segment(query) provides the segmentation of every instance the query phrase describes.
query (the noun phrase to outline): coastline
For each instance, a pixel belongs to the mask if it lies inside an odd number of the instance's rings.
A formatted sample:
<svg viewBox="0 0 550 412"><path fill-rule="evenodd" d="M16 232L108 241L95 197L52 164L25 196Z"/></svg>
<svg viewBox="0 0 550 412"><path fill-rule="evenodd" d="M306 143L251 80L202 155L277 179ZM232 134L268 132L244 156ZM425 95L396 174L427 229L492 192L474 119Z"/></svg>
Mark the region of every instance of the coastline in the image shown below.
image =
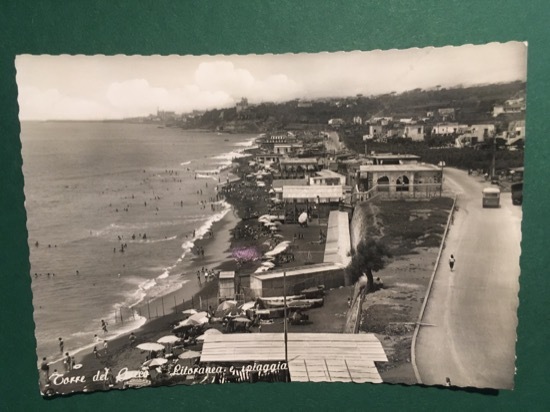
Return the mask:
<svg viewBox="0 0 550 412"><path fill-rule="evenodd" d="M108 340L108 352L103 351L103 337L98 335L101 341L94 345L93 343L73 353L69 352L75 359L75 363L83 366L79 369L65 373L62 359L50 362L50 374L57 370L64 377L77 376L91 376L102 372L106 367L114 369L116 373L128 365L139 364L144 361L145 355L139 350L131 347L128 337L132 332L137 336L136 344L147 342L154 342L161 337L171 334L172 325L182 319L182 311L193 307L197 308L201 300L204 310L208 309L208 305L217 306L218 281L215 279L208 282L202 281L200 285L196 278L196 270L204 266L215 269L222 267L226 269L233 266L228 256L231 243L231 232L236 226L240 220L233 205L223 218L212 225L214 237L199 239L195 243L197 247L202 247L208 251L203 259L196 256L192 259L194 271L185 275L190 279L181 288L139 306L143 315L147 318L145 323L134 329L130 329ZM82 390L82 382L63 384L64 394ZM98 387L88 387L84 390L97 390L102 388L103 381L99 380ZM152 318L148 318L147 313L142 312L148 307ZM93 352L95 345L99 355L97 359ZM43 389L45 382L41 376L40 383ZM164 302L164 315L161 313Z"/></svg>

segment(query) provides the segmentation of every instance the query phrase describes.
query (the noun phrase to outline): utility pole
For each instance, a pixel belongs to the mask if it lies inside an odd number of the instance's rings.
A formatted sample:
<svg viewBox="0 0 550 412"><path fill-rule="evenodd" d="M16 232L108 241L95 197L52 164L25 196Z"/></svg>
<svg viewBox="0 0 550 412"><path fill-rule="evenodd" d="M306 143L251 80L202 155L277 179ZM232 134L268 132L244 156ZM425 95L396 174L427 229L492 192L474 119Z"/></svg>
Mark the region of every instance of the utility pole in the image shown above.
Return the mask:
<svg viewBox="0 0 550 412"><path fill-rule="evenodd" d="M283 286L284 308L284 342L285 358L285 362L287 365L287 369L288 367L288 339L287 312L286 291L286 271L284 271L283 274ZM285 377L285 380L288 381L288 372Z"/></svg>

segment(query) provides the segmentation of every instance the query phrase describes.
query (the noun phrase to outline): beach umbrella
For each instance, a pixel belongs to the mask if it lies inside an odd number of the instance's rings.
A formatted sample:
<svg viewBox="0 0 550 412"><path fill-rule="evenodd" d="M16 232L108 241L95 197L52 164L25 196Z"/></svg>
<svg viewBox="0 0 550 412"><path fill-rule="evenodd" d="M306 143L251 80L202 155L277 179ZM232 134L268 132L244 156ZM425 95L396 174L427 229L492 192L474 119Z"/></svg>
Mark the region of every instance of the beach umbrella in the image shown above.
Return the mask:
<svg viewBox="0 0 550 412"><path fill-rule="evenodd" d="M211 335L222 334L222 332L217 329L213 328L206 330L203 335Z"/></svg>
<svg viewBox="0 0 550 412"><path fill-rule="evenodd" d="M180 338L174 335L166 335L168 336L164 336L157 340L157 343L166 344L171 344L176 342L180 340Z"/></svg>
<svg viewBox="0 0 550 412"><path fill-rule="evenodd" d="M186 315L193 315L199 312L195 309L186 309L188 310L184 310L182 313Z"/></svg>
<svg viewBox="0 0 550 412"><path fill-rule="evenodd" d="M184 352L177 357L180 359L190 359L197 358L201 356L201 353L196 351L192 351L191 350Z"/></svg>
<svg viewBox="0 0 550 412"><path fill-rule="evenodd" d="M268 193L272 194L276 192L275 191L272 187L272 189L270 189Z"/></svg>
<svg viewBox="0 0 550 412"><path fill-rule="evenodd" d="M143 363L142 366L146 367L150 367L150 368L163 365L167 363L168 361L167 359L163 358L154 358Z"/></svg>
<svg viewBox="0 0 550 412"><path fill-rule="evenodd" d="M148 351L158 351L164 349L164 346L158 343L152 342L146 342L148 343L144 343L137 345L137 348L141 350Z"/></svg>
<svg viewBox="0 0 550 412"><path fill-rule="evenodd" d="M298 221L301 225L302 224L306 222L307 222L308 216L306 212L304 212L298 217Z"/></svg>
<svg viewBox="0 0 550 412"><path fill-rule="evenodd" d="M267 267L267 268L271 268L275 267L275 264L273 262L267 261L266 262L262 262L261 265Z"/></svg>
<svg viewBox="0 0 550 412"><path fill-rule="evenodd" d="M208 313L205 311L201 311L191 316L187 319L189 322L193 322L196 324L200 324L203 318L208 316Z"/></svg>
<svg viewBox="0 0 550 412"><path fill-rule="evenodd" d="M243 311L245 311L253 308L254 307L256 302L255 301L251 301L243 304L240 308Z"/></svg>
<svg viewBox="0 0 550 412"><path fill-rule="evenodd" d="M260 267L256 269L254 273L260 273L265 272L269 270L269 268L265 266L260 266Z"/></svg>
<svg viewBox="0 0 550 412"><path fill-rule="evenodd" d="M179 329L182 328L191 327L195 325L196 325L196 323L191 321L188 319L187 319L178 323L178 324L174 326L173 330Z"/></svg>
<svg viewBox="0 0 550 412"><path fill-rule="evenodd" d="M223 302L217 307L217 311L224 311L228 309L231 309L237 306L237 302L233 300L227 300Z"/></svg>

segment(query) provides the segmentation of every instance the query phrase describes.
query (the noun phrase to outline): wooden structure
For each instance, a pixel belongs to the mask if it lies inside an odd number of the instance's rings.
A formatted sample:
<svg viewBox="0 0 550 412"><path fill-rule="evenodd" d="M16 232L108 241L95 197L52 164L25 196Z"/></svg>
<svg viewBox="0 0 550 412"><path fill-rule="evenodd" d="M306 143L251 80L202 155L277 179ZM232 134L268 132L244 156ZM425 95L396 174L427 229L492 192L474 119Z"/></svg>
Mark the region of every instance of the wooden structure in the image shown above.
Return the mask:
<svg viewBox="0 0 550 412"><path fill-rule="evenodd" d="M219 290L218 292L218 296L220 300L234 299L236 294L235 281L235 271L221 271L219 275L219 279L218 286Z"/></svg>
<svg viewBox="0 0 550 412"><path fill-rule="evenodd" d="M291 381L298 382L363 382L382 383L381 378L374 362L388 362L387 357L379 340L374 334L300 333L287 333L288 365ZM236 334L214 334L205 336L200 363L273 362L285 362L285 356L284 333L238 333Z"/></svg>
<svg viewBox="0 0 550 412"><path fill-rule="evenodd" d="M284 271L280 270L262 273L253 273L250 277L250 292L252 298L261 297L283 296L286 288L286 295L293 295L298 293L305 288L323 285L328 289L344 286L344 266L334 263L320 263L315 264L290 268L286 271L286 281L283 281Z"/></svg>

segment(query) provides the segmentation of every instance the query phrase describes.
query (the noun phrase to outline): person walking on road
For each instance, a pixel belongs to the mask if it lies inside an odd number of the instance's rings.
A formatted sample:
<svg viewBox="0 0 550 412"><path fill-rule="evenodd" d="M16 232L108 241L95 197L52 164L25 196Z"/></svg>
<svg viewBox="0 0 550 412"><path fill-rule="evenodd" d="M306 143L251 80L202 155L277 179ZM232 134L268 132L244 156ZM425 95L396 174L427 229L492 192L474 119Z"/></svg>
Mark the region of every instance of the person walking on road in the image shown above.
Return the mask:
<svg viewBox="0 0 550 412"><path fill-rule="evenodd" d="M454 267L455 261L455 259L453 255L451 253L451 255L449 259L449 263L450 269L452 272Z"/></svg>

